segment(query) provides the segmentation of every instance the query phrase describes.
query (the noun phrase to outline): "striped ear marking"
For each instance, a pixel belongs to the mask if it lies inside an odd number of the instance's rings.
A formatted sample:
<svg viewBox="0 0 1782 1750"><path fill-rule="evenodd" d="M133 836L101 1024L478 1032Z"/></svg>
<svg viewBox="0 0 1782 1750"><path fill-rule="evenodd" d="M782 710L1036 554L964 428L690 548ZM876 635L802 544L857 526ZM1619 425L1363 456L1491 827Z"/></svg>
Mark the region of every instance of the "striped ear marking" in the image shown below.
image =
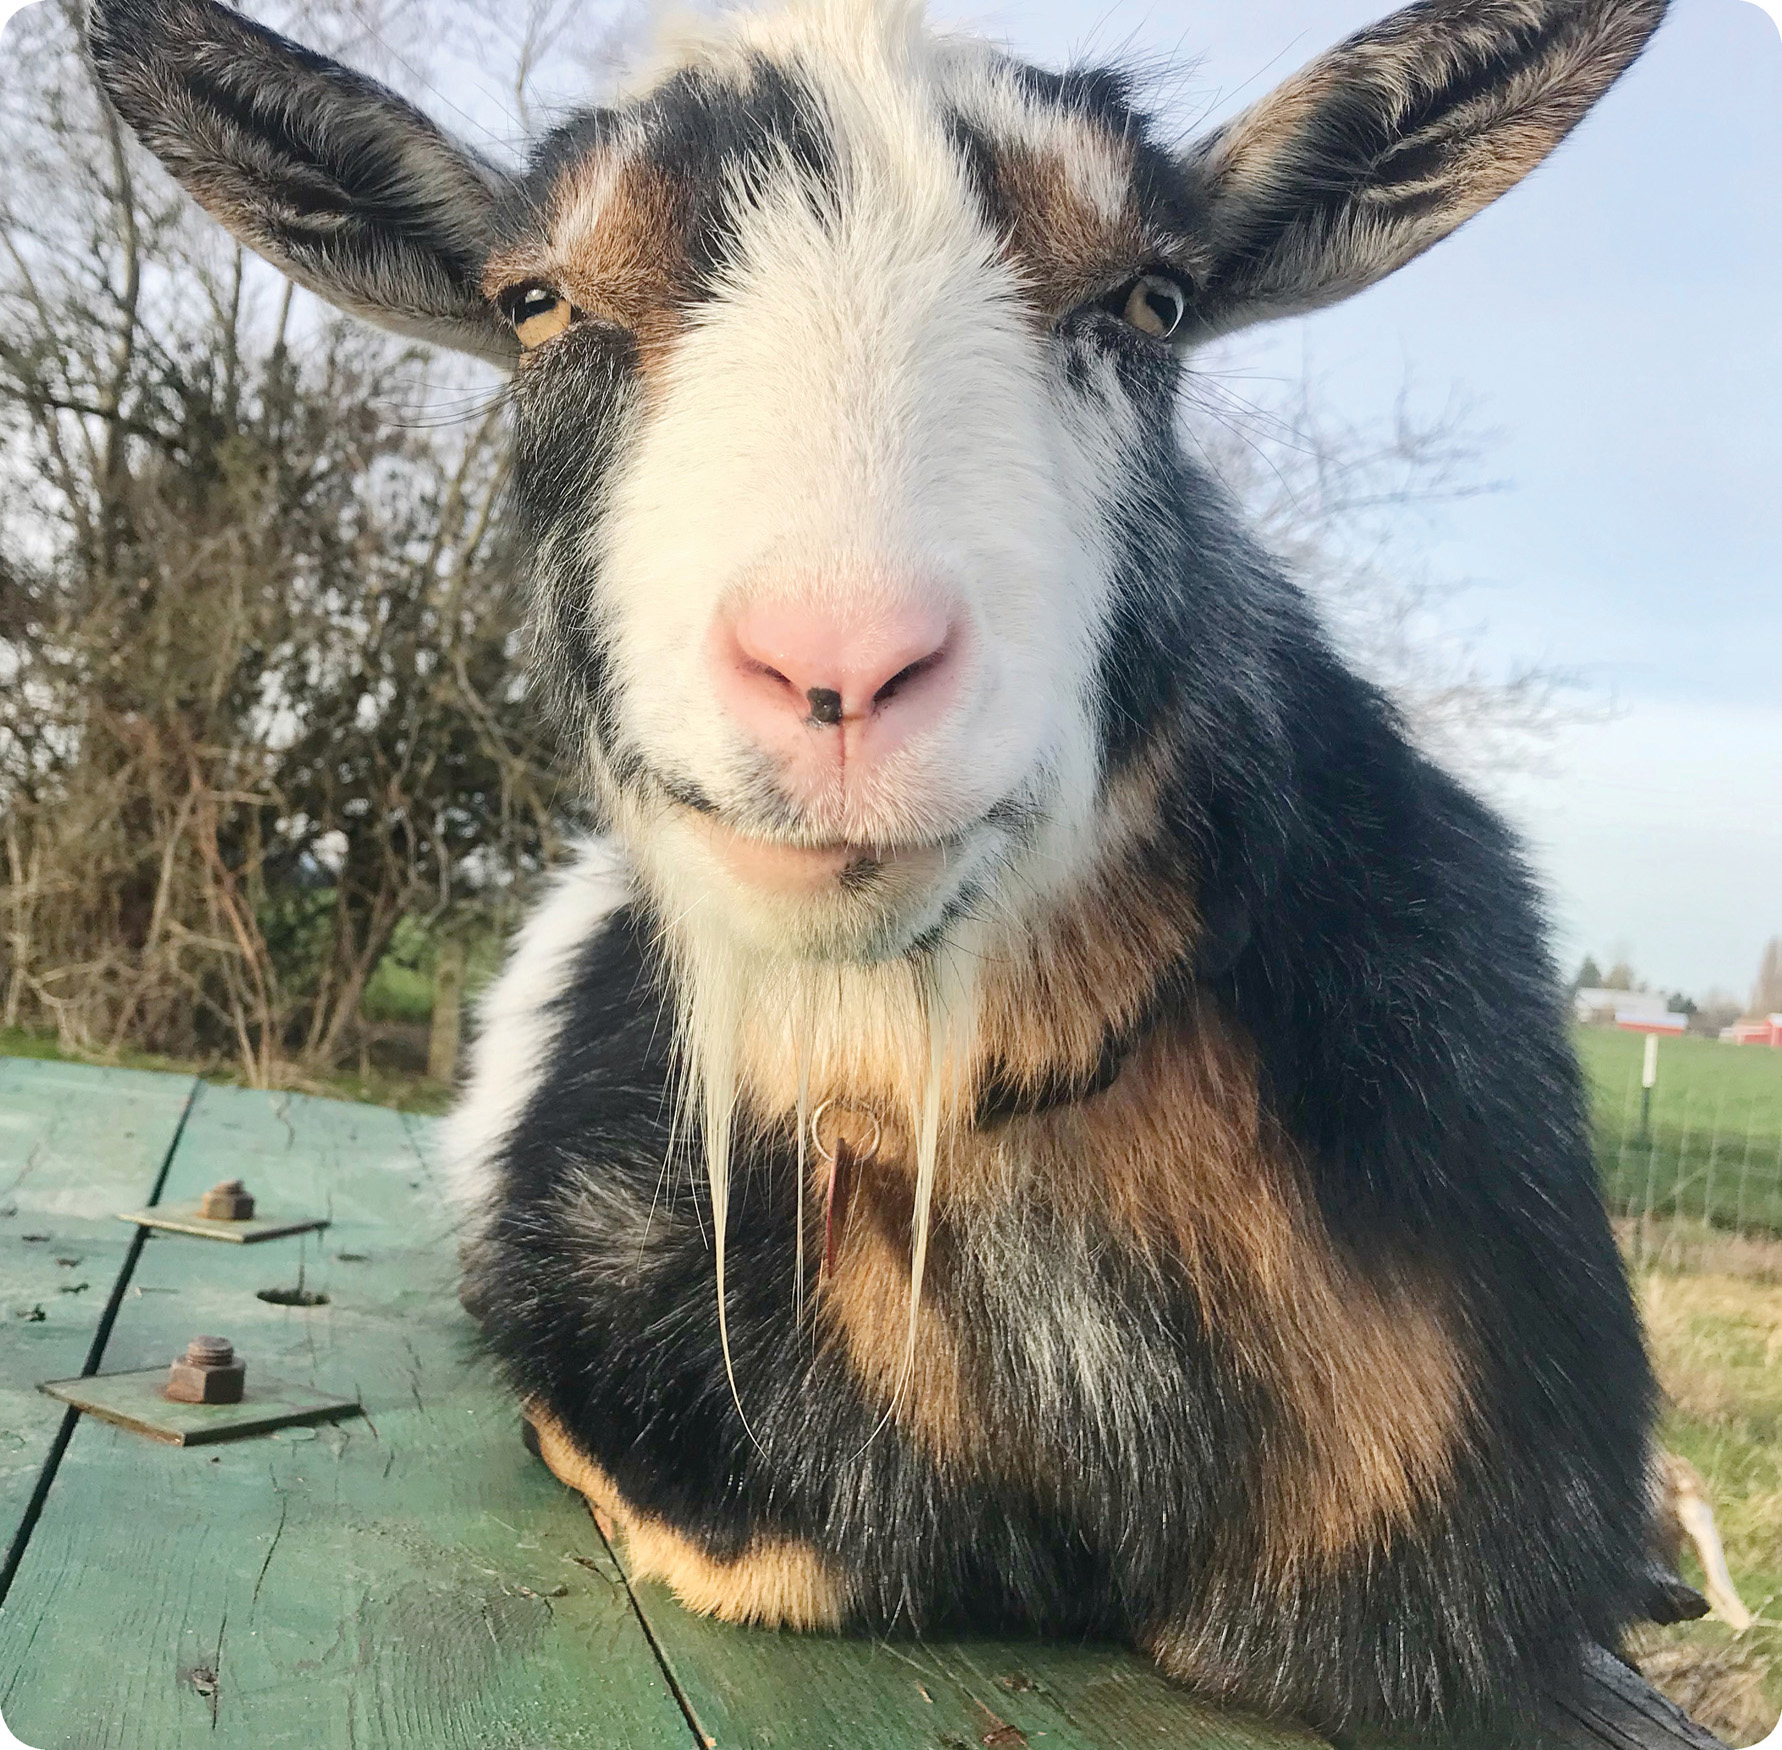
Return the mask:
<svg viewBox="0 0 1782 1750"><path fill-rule="evenodd" d="M510 364L519 349L513 331L483 298L479 279L491 248L492 212L503 178L395 93L208 0L95 0L88 21L88 47L100 84L121 116L191 194L235 236L299 283L341 308L406 335Z"/></svg>
<svg viewBox="0 0 1782 1750"><path fill-rule="evenodd" d="M1186 166L1206 199L1214 263L1197 298L1197 316L1213 333L1331 303L1371 284L1414 258L1520 181L1563 140L1639 54L1664 16L1667 0L1423 0L1348 38L1191 150Z"/></svg>

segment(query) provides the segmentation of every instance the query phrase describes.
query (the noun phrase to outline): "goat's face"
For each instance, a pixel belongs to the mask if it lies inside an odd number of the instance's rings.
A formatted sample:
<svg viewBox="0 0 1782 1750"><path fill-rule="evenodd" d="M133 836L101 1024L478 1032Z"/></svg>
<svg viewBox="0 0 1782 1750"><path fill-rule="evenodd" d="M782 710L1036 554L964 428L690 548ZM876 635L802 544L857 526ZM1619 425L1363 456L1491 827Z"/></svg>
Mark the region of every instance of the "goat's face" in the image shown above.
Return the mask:
<svg viewBox="0 0 1782 1750"><path fill-rule="evenodd" d="M1170 533L1191 484L1172 439L1171 397L1184 348L1223 329L1347 295L1418 253L1532 168L1628 62L1658 18L1663 0L1433 0L1350 40L1186 154L1161 150L1111 75L1045 76L974 44L930 35L904 0L809 0L723 26L624 104L579 116L543 141L524 177L499 176L390 95L201 0L99 0L92 45L107 90L147 142L240 235L305 283L383 323L513 362L518 502L534 546L540 654L573 740L667 915L803 959L887 960L970 916L1017 917L1078 876L1107 829L1122 764L1168 739L1169 669L1195 657L1197 621L1182 605L1196 554Z"/></svg>
<svg viewBox="0 0 1782 1750"><path fill-rule="evenodd" d="M964 906L1007 904L1005 873L1068 869L1095 811L1103 769L1098 682L1122 527L1155 489L1191 281L1191 238L1176 192L1143 198L1138 126L1113 93L1050 83L984 54L948 49L859 13L811 21L677 74L628 108L572 124L549 142L485 271L485 292L519 329L517 491L537 546L543 650L616 815L674 913L697 905L767 943L822 957L895 955Z"/></svg>

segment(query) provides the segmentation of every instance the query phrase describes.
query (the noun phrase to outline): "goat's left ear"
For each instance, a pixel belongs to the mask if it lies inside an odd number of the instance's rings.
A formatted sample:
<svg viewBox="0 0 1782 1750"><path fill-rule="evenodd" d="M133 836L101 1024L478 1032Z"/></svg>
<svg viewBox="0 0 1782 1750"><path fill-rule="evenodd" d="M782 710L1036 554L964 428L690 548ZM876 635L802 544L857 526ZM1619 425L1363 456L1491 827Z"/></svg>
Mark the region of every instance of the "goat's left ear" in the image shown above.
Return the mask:
<svg viewBox="0 0 1782 1750"><path fill-rule="evenodd" d="M1643 48L1665 12L1666 0L1423 0L1348 39L1190 150L1186 167L1204 207L1208 267L1195 299L1206 334L1338 301L1411 260L1522 179L1568 134Z"/></svg>
<svg viewBox="0 0 1782 1750"><path fill-rule="evenodd" d="M507 364L518 354L516 337L480 295L480 275L491 248L491 217L502 178L395 93L208 0L93 0L88 22L88 45L100 84L122 117L198 201L242 241L317 295L381 326Z"/></svg>

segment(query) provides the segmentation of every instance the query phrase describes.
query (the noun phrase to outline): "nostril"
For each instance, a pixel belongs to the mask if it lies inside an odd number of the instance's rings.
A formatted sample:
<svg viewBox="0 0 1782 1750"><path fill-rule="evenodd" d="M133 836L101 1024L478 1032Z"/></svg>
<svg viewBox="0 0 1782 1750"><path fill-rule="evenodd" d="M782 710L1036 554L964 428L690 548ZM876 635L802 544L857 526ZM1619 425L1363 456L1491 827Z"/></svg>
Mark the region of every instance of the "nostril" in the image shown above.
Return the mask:
<svg viewBox="0 0 1782 1750"><path fill-rule="evenodd" d="M833 689L814 687L807 690L806 697L810 707L810 722L821 725L832 725L841 723L843 715L843 701L840 693Z"/></svg>
<svg viewBox="0 0 1782 1750"><path fill-rule="evenodd" d="M901 669L880 687L873 696L873 706L877 708L887 703L900 691L939 664L944 654L943 650L936 650Z"/></svg>
<svg viewBox="0 0 1782 1750"><path fill-rule="evenodd" d="M741 672L770 688L782 691L795 699L802 698L802 690L784 672L766 663L746 656L738 665Z"/></svg>

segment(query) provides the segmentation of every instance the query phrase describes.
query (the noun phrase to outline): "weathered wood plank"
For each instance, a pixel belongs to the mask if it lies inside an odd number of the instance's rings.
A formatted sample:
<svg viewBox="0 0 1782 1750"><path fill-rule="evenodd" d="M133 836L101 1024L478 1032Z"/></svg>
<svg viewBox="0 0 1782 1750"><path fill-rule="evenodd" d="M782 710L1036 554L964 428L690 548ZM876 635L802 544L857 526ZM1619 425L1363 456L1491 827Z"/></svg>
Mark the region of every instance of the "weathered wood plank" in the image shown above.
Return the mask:
<svg viewBox="0 0 1782 1750"><path fill-rule="evenodd" d="M793 1634L735 1628L691 1616L659 1585L635 1587L644 1614L703 1734L723 1750L894 1750L1019 1750L1134 1750L1147 1745L1174 1750L1318 1750L1324 1739L1207 1707L1164 1681L1148 1662L1118 1647L994 1639L936 1642Z"/></svg>
<svg viewBox="0 0 1782 1750"><path fill-rule="evenodd" d="M380 1109L206 1087L195 1105L163 1194L171 1200L233 1175L283 1206L332 1215L327 1233L246 1248L162 1234L149 1237L107 1350L107 1371L162 1364L199 1330L230 1336L250 1367L363 1400L364 1419L196 1449L165 1446L82 1417L0 1618L0 1710L26 1744L162 1748L204 1733L218 1747L374 1747L685 1750L694 1740L588 1517L520 1448L515 1414L476 1360L458 1301L449 1221L404 1119ZM329 1301L309 1308L267 1304L257 1291L298 1286Z"/></svg>
<svg viewBox="0 0 1782 1750"><path fill-rule="evenodd" d="M1541 1741L1539 1750L1726 1750L1721 1741L1699 1726L1636 1673L1601 1649L1593 1649L1577 1689L1553 1707L1546 1736Z"/></svg>
<svg viewBox="0 0 1782 1750"><path fill-rule="evenodd" d="M41 1379L78 1374L85 1365L95 1333L131 1246L132 1230L114 1220L116 1211L145 1203L152 1193L194 1084L190 1078L35 1060L0 1058L0 1570L65 1416L64 1407L35 1391Z"/></svg>
<svg viewBox="0 0 1782 1750"><path fill-rule="evenodd" d="M1726 1750L1634 1672L1598 1648L1592 1651L1573 1691L1516 1734L1501 1730L1459 1739L1359 1732L1336 1740L1204 1706L1162 1680L1151 1664L1119 1648L989 1639L931 1643L785 1635L733 1629L687 1615L660 1586L633 1587L650 1627L703 1734L727 1750L841 1750L852 1746L1009 1750L1133 1750L1142 1746L1169 1746L1171 1750L1322 1750L1333 1741L1344 1750Z"/></svg>

